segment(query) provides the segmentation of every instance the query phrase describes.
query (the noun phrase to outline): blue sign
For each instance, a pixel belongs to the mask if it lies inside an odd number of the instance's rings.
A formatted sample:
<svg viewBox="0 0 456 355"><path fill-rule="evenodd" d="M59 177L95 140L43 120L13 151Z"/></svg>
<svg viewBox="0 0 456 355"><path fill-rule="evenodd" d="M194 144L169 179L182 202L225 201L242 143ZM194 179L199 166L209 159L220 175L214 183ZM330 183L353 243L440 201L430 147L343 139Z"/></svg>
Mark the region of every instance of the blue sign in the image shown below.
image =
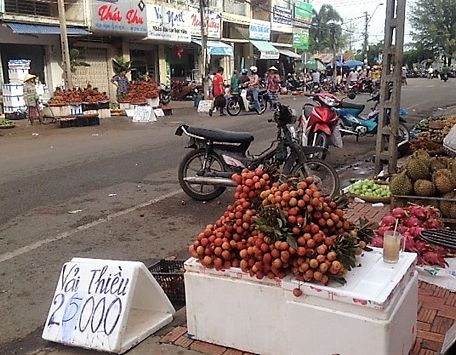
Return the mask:
<svg viewBox="0 0 456 355"><path fill-rule="evenodd" d="M293 14L292 10L280 6L274 5L272 13L272 30L275 31L292 33L292 26Z"/></svg>
<svg viewBox="0 0 456 355"><path fill-rule="evenodd" d="M250 23L249 30L249 35L250 39L254 39L268 41L270 40L270 31L271 33L270 23L266 21L256 20L257 19L252 19Z"/></svg>

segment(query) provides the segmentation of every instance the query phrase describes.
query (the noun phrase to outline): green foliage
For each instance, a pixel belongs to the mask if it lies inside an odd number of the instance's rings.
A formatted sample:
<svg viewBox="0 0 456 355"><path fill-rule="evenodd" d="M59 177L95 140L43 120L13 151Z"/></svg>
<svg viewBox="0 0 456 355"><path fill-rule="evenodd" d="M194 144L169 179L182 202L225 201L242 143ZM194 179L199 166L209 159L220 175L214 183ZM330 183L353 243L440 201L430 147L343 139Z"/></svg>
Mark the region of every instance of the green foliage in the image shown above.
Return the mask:
<svg viewBox="0 0 456 355"><path fill-rule="evenodd" d="M319 12L314 11L314 15L312 19L312 25L310 29L310 34L311 50L314 52L321 52L327 50L332 50L332 31L334 31L335 44L336 50L344 46L347 39L346 36L342 35L342 18L336 10L330 4L326 4L321 7Z"/></svg>
<svg viewBox="0 0 456 355"><path fill-rule="evenodd" d="M112 61L113 65L113 69L116 75L123 71L128 72L131 70L131 65L132 65L131 61L127 61L122 57L124 56L115 56Z"/></svg>
<svg viewBox="0 0 456 355"><path fill-rule="evenodd" d="M74 48L70 50L70 65L71 71L73 74L76 70L76 68L81 66L85 67L89 67L91 65L86 62L85 62L81 59L79 50Z"/></svg>
<svg viewBox="0 0 456 355"><path fill-rule="evenodd" d="M411 12L410 13L410 22L413 28L412 38L425 49L429 50L436 54L451 58L456 52L456 0L416 0Z"/></svg>

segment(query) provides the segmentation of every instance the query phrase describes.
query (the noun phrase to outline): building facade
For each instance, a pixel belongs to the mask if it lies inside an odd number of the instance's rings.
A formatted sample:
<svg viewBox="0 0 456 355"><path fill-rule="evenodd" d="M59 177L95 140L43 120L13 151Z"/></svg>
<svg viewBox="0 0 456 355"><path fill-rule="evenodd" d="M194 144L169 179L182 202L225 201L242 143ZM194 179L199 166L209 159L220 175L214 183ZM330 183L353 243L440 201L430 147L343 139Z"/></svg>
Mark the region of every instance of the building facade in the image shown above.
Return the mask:
<svg viewBox="0 0 456 355"><path fill-rule="evenodd" d="M73 67L73 83L81 87L90 84L115 97L110 80L113 75L112 60L117 55L132 63L131 79L138 79L147 73L157 81L167 83L173 80L193 80L200 82L204 70L202 57L202 36L207 37L207 60L210 74L220 66L224 67L226 79L235 70L257 65L262 75L271 64L277 66L283 75L291 70L293 61L300 58L292 49L293 17L293 2L288 0L254 0L246 2L230 0L65 0L65 12L68 28L70 49L77 49L78 59L90 65ZM56 0L0 0L0 82L8 82L7 64L10 59L31 59L31 72L52 90L63 84L58 7ZM207 7L204 13L200 14L200 1Z"/></svg>

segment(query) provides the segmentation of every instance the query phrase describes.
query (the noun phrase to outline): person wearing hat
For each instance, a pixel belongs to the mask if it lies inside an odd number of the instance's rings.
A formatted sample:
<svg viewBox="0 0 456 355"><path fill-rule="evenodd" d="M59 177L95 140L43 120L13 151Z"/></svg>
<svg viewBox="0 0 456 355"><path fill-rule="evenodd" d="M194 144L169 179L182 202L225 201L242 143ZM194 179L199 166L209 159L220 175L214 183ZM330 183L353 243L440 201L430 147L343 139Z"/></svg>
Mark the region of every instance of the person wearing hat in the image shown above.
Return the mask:
<svg viewBox="0 0 456 355"><path fill-rule="evenodd" d="M27 74L24 79L24 89L23 87L25 105L27 106L27 117L30 121L32 125L34 120L40 120L39 99L36 89L35 80L36 76L31 74Z"/></svg>
<svg viewBox="0 0 456 355"><path fill-rule="evenodd" d="M278 96L280 89L280 77L278 74L278 70L275 66L271 66L268 70L267 83L267 89L269 98L271 105L271 110L276 110L278 101Z"/></svg>

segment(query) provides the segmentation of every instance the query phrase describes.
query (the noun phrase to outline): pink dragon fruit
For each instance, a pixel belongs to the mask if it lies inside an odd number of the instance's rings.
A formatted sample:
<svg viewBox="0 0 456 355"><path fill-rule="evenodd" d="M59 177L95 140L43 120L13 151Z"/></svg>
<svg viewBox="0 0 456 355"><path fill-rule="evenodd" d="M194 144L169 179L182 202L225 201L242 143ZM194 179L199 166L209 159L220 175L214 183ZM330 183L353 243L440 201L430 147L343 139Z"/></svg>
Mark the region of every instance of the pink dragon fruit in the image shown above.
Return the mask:
<svg viewBox="0 0 456 355"><path fill-rule="evenodd" d="M395 208L394 208L392 212L392 216L396 218L402 218L406 216L406 211L403 209L399 207Z"/></svg>
<svg viewBox="0 0 456 355"><path fill-rule="evenodd" d="M427 217L427 210L425 207L417 205L411 205L408 209L411 215L421 219L426 219Z"/></svg>
<svg viewBox="0 0 456 355"><path fill-rule="evenodd" d="M394 226L396 222L396 218L395 217L391 215L388 215L382 218L381 224L385 226Z"/></svg>
<svg viewBox="0 0 456 355"><path fill-rule="evenodd" d="M421 222L416 216L413 215L408 218L404 220L404 222L405 226L410 228L418 225L422 223Z"/></svg>

